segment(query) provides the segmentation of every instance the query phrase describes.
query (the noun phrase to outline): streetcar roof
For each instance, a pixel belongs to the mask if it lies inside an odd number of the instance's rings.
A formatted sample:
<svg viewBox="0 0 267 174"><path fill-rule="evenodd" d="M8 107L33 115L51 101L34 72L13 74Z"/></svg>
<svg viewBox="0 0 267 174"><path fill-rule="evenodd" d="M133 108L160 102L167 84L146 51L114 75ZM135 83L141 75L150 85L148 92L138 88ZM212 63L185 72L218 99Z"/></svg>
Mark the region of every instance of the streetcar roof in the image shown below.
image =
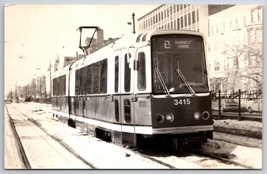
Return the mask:
<svg viewBox="0 0 267 174"><path fill-rule="evenodd" d="M76 67L78 69L87 65L98 61L109 57L111 53L117 50L133 48L136 48L150 44L150 38L153 36L158 35L179 34L195 35L202 36L204 39L204 35L198 32L183 30L155 30L151 31L134 34L133 33L125 36L102 48L86 56L86 57L79 60L74 63L73 63L72 67ZM61 75L65 73L69 70L70 65L69 65L60 70L60 73L57 73L57 76Z"/></svg>

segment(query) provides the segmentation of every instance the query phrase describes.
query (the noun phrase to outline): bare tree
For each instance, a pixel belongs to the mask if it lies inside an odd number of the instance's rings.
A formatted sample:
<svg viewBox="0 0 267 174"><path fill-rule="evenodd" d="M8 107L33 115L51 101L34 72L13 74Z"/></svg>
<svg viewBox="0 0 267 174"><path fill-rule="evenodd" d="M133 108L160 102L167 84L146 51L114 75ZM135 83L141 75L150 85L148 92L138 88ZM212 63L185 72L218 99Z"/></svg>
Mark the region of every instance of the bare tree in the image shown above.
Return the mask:
<svg viewBox="0 0 267 174"><path fill-rule="evenodd" d="M235 90L236 88L240 88L242 84L242 80L245 79L248 81L248 85L250 89L253 85L254 90L255 89L259 89L257 90L262 91L262 54L261 49L260 49L246 45L235 45L231 46L227 45L225 49L222 53L227 56L228 61L232 61L232 66L228 71L227 69L228 77L228 82L230 82L230 90ZM249 81L253 81L255 85L252 84L249 85ZM243 68L241 65L243 62Z"/></svg>

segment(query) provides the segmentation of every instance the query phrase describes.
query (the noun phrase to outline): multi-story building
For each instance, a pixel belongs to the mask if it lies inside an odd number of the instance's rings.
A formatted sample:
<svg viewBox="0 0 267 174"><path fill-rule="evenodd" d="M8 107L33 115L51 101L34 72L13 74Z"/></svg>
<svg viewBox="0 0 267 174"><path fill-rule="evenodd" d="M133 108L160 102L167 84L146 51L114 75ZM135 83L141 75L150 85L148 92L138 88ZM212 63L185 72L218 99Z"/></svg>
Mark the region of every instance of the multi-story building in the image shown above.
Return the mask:
<svg viewBox="0 0 267 174"><path fill-rule="evenodd" d="M206 35L208 34L208 5L202 4L163 4L158 7L145 15L138 19L139 27L139 31L141 32L153 30L169 29L186 30L199 31Z"/></svg>
<svg viewBox="0 0 267 174"><path fill-rule="evenodd" d="M262 6L258 5L237 5L210 16L209 17L209 24L208 47L209 67L210 77L213 90L215 91L219 90L224 91L231 91L239 89L246 91L253 89L257 90L261 90L262 86Z"/></svg>

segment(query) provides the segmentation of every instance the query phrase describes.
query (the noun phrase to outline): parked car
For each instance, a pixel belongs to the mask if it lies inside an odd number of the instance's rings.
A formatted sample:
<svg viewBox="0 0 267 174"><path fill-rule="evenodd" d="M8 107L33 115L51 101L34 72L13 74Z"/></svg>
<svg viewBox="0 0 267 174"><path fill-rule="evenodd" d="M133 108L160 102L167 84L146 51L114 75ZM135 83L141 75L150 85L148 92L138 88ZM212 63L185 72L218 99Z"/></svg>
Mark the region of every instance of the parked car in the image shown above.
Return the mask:
<svg viewBox="0 0 267 174"><path fill-rule="evenodd" d="M223 99L221 103L221 108L223 109L220 109L224 112L231 111L235 112L239 110L239 107L238 102L234 101L234 99Z"/></svg>

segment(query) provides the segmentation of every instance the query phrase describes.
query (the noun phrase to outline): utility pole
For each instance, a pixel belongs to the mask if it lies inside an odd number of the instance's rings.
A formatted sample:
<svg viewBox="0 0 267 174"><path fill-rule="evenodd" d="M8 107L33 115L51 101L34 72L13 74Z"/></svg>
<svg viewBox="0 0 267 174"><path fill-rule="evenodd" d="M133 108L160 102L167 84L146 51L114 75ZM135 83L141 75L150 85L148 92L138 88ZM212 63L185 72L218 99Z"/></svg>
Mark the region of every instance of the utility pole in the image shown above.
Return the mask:
<svg viewBox="0 0 267 174"><path fill-rule="evenodd" d="M133 27L133 34L137 33L135 31L135 15L136 14L132 13Z"/></svg>
<svg viewBox="0 0 267 174"><path fill-rule="evenodd" d="M135 28L135 15L136 14L132 13L132 20L133 20L131 24L131 22L127 22L128 25L132 25L133 27L133 34L135 34L136 33Z"/></svg>

